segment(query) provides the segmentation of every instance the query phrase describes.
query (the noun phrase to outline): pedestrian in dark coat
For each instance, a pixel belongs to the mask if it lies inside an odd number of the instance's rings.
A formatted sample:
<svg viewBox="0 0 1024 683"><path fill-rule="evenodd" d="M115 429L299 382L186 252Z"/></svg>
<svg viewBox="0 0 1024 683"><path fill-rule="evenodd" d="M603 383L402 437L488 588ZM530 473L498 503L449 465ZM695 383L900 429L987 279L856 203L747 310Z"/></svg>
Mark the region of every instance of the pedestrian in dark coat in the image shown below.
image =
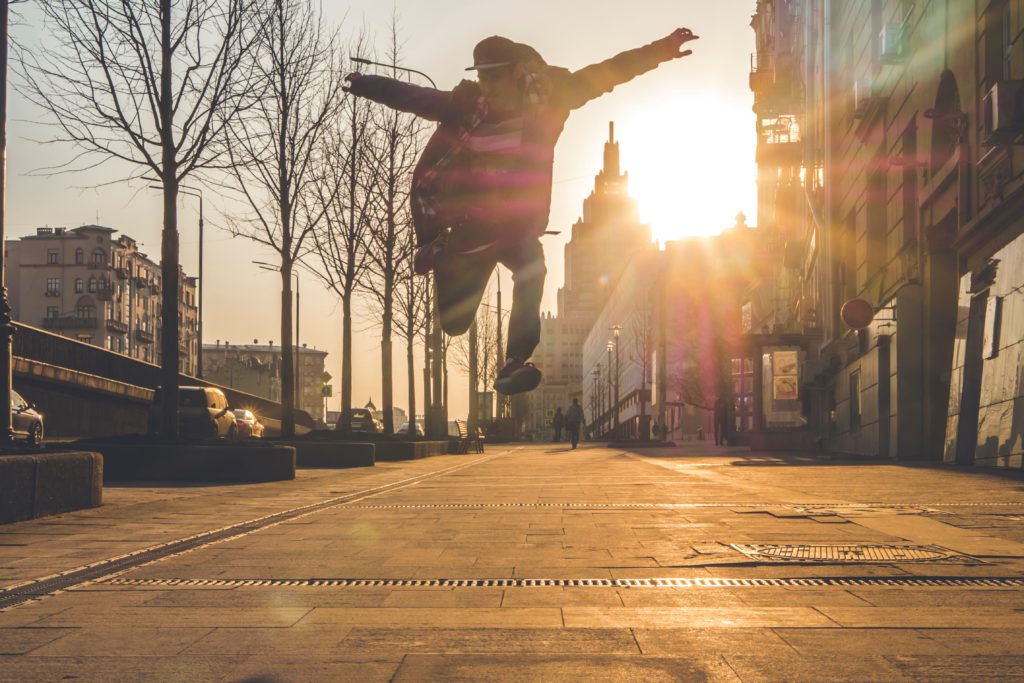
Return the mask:
<svg viewBox="0 0 1024 683"><path fill-rule="evenodd" d="M556 444L561 442L563 428L565 427L565 417L560 407L556 409L556 410L552 419L552 425L554 432L554 438L553 440Z"/></svg>
<svg viewBox="0 0 1024 683"><path fill-rule="evenodd" d="M495 382L495 390L505 394L532 390L540 383L540 372L528 362L540 338L540 306L546 269L539 237L546 231L550 207L554 148L571 111L664 62L691 54L683 45L698 38L688 29L679 29L662 39L574 72L547 64L534 48L495 35L480 42L474 50L474 63L468 70L477 71L478 81L463 81L450 92L418 86L395 79L354 73L347 77L350 93L439 123L414 171L411 192L412 214L417 238L416 271L422 274L434 270L441 324L448 335L459 336L468 330L494 267L500 262L513 272L514 289L507 344L507 360Z"/></svg>

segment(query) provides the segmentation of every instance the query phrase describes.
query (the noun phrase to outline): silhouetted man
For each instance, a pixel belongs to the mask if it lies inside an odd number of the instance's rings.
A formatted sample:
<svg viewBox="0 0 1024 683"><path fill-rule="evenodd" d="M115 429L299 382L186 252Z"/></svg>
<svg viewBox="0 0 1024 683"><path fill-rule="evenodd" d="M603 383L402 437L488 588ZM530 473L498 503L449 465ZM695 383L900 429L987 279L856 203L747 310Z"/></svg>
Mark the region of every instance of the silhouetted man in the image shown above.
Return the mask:
<svg viewBox="0 0 1024 683"><path fill-rule="evenodd" d="M570 111L667 61L692 54L681 47L698 37L683 27L663 39L574 72L548 65L534 48L496 35L482 40L474 50L474 64L466 70L477 71L478 81L463 81L450 92L417 86L386 77L348 74L349 92L441 124L427 144L412 177L411 203L417 241L416 273L435 272L438 306L443 330L454 337L463 334L471 324L492 271L499 262L512 270L514 287L505 364L495 380L494 390L507 395L533 390L541 381L541 372L528 361L540 339L540 306L546 269L539 237L546 231L550 206L554 149Z"/></svg>
<svg viewBox="0 0 1024 683"><path fill-rule="evenodd" d="M567 410L565 414L565 424L569 434L572 448L576 450L580 437L580 431L585 420L582 408L579 404L578 398L574 398L572 404Z"/></svg>
<svg viewBox="0 0 1024 683"><path fill-rule="evenodd" d="M720 396L715 400L713 417L714 421L714 437L715 445L724 445L727 440L728 410L728 405L726 400Z"/></svg>
<svg viewBox="0 0 1024 683"><path fill-rule="evenodd" d="M553 440L556 444L561 442L563 428L565 427L565 417L560 407L556 409L556 410L552 419L552 425L554 432L554 438Z"/></svg>

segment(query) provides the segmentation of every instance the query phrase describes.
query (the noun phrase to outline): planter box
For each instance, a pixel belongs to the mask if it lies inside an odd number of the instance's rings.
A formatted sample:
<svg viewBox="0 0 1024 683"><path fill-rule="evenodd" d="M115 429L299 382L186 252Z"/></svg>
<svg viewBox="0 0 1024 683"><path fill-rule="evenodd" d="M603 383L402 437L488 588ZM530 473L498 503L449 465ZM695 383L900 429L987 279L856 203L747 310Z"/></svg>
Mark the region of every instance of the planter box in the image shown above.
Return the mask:
<svg viewBox="0 0 1024 683"><path fill-rule="evenodd" d="M276 444L293 447L296 453L296 466L300 468L336 468L369 467L374 466L376 449L375 444L346 441L313 441L298 440L294 441L275 441Z"/></svg>
<svg viewBox="0 0 1024 683"><path fill-rule="evenodd" d="M289 480L295 479L296 457L295 449L289 446L209 443L164 444L157 442L121 442L114 443L89 443L90 448L103 454L104 462L104 481L140 482L249 483Z"/></svg>
<svg viewBox="0 0 1024 683"><path fill-rule="evenodd" d="M19 455L0 455L0 524L87 508L96 507L102 504L102 488L104 461L100 453L75 451Z"/></svg>

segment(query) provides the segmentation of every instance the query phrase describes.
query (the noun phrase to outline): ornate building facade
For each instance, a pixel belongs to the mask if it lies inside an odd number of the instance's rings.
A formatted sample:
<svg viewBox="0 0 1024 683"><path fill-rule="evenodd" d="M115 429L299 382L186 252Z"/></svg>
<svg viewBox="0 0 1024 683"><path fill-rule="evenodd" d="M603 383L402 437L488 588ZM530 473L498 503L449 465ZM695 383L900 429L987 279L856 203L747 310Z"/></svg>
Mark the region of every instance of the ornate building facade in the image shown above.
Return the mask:
<svg viewBox="0 0 1024 683"><path fill-rule="evenodd" d="M35 234L6 242L6 277L14 320L155 364L160 364L160 331L162 326L160 266L139 250L135 240L125 235L114 237L116 230L98 225L87 225L69 230L58 227L37 229ZM180 368L183 373L195 375L197 371L198 335L197 281L179 270Z"/></svg>
<svg viewBox="0 0 1024 683"><path fill-rule="evenodd" d="M523 427L528 434L539 436L545 432L556 409L560 407L564 410L574 398L582 398L584 379L584 344L607 298L615 288L635 253L652 246L650 228L640 222L636 201L628 195L628 173L621 172L619 147L612 122L609 126L609 138L604 147L604 166L595 178L594 189L584 201L582 215L572 227L569 241L564 247L565 282L558 292L556 315L543 315L541 341L532 360L544 374L544 380L538 389L528 395Z"/></svg>

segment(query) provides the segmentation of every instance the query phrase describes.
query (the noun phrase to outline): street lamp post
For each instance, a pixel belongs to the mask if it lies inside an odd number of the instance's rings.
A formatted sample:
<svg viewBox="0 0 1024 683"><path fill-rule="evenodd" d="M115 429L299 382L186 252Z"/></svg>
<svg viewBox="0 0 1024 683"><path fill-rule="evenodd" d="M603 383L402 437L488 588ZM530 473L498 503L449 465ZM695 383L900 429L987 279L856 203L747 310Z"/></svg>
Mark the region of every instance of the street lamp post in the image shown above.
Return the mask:
<svg viewBox="0 0 1024 683"><path fill-rule="evenodd" d="M601 366L599 362L592 372L593 377L591 399L591 422L592 428L599 424L598 414L601 408L600 394L601 380Z"/></svg>
<svg viewBox="0 0 1024 683"><path fill-rule="evenodd" d="M613 439L616 435L613 429L617 428L617 420L613 425L612 416L614 411L617 414L617 389L613 397L613 381L617 385L617 378L613 378L612 352L615 344L611 341L607 341L606 347L608 358L608 389L609 404L608 417L609 431L612 431ZM613 404L613 398L616 402Z"/></svg>
<svg viewBox="0 0 1024 683"><path fill-rule="evenodd" d="M12 338L14 331L4 273L6 259L4 253L6 234L6 168L7 146L7 96L8 32L9 0L0 0L0 407L0 442L10 443L13 438L11 404L12 382Z"/></svg>
<svg viewBox="0 0 1024 683"><path fill-rule="evenodd" d="M615 367L614 398L615 404L614 421L616 433L620 432L620 366L619 343L622 326L617 324L610 327L613 334L613 343L615 355Z"/></svg>

